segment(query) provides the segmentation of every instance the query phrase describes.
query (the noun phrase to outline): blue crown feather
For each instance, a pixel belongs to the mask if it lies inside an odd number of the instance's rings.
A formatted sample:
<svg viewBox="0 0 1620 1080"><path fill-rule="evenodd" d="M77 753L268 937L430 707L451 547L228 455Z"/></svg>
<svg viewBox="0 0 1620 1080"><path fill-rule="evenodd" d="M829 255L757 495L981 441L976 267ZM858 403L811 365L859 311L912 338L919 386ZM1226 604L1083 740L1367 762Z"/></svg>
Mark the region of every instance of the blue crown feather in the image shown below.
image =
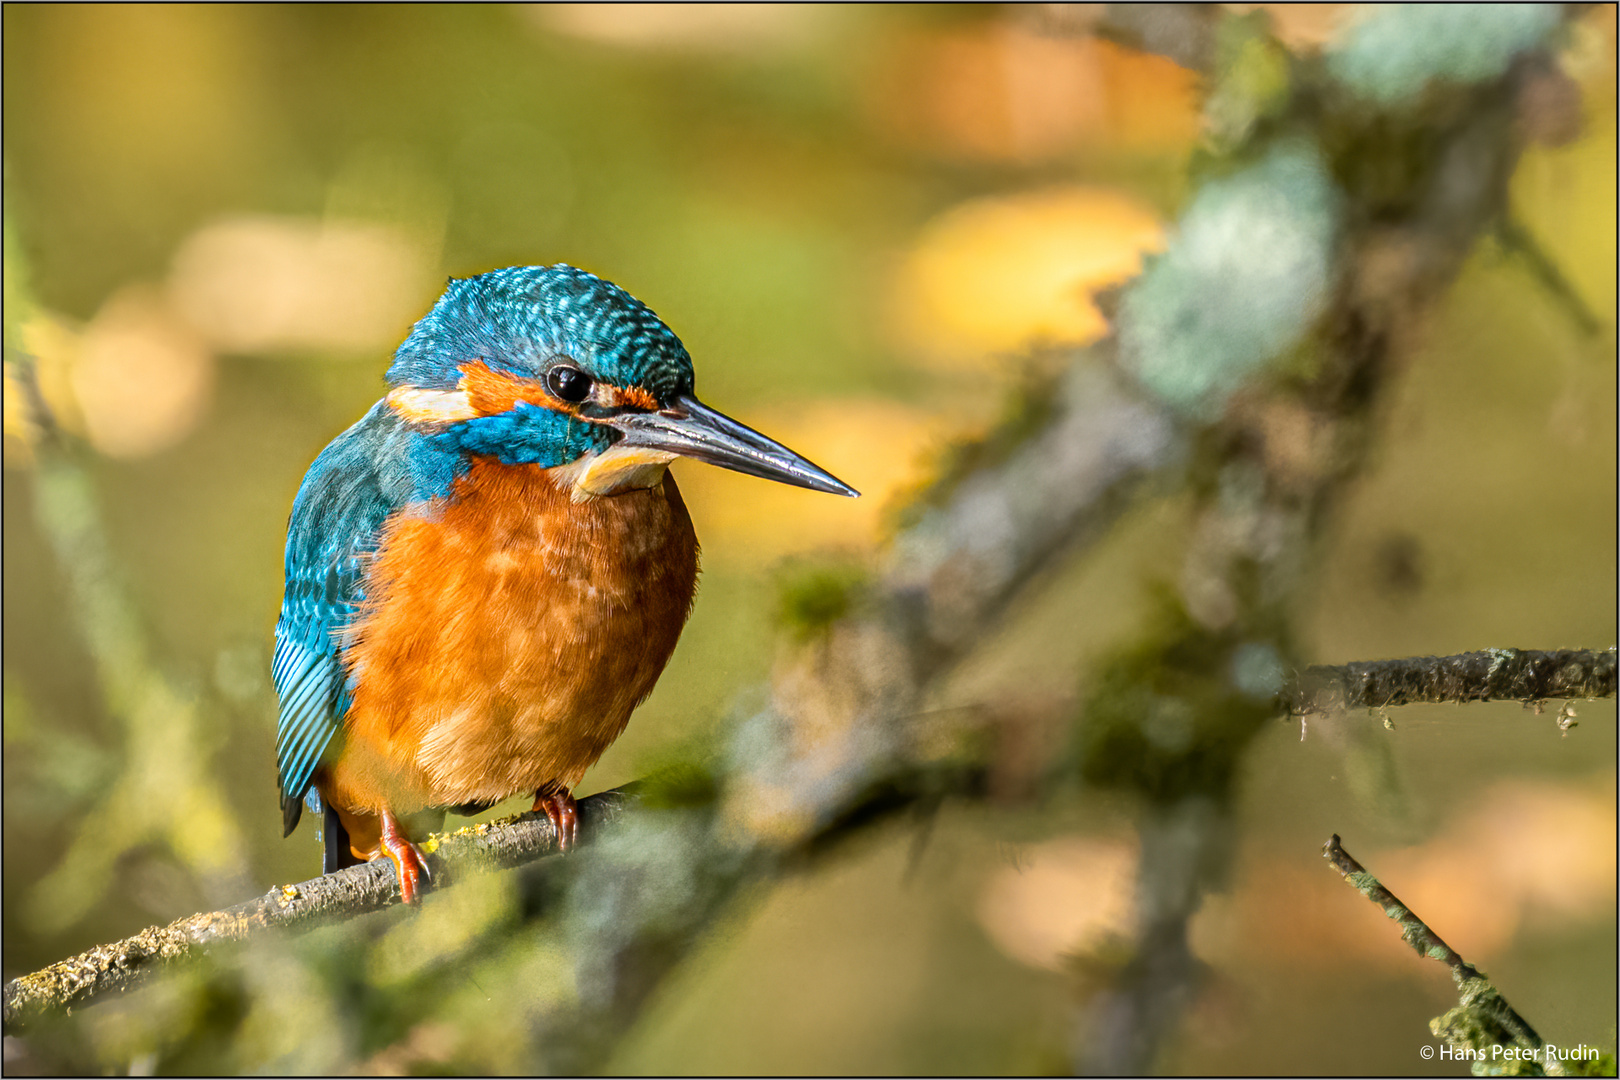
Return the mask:
<svg viewBox="0 0 1620 1080"><path fill-rule="evenodd" d="M390 385L437 389L455 388L462 364L480 359L492 369L535 379L555 360L564 356L593 378L619 386L644 388L662 403L693 392L693 364L682 342L647 306L617 286L587 272L561 264L550 267L516 267L450 281L445 293L399 348L387 375Z"/></svg>

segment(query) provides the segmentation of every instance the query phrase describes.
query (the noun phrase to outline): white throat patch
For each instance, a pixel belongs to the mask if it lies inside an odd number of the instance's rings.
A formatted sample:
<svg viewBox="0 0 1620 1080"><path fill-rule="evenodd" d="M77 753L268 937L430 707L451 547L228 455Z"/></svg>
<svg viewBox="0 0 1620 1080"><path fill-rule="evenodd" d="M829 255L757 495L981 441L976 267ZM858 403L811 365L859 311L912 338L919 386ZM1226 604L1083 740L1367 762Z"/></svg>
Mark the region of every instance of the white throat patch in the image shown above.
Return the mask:
<svg viewBox="0 0 1620 1080"><path fill-rule="evenodd" d="M576 462L556 471L572 480L571 494L574 501L583 501L592 497L610 495L629 490L655 488L662 484L668 466L678 455L669 452L642 447L615 445L602 452L588 455Z"/></svg>

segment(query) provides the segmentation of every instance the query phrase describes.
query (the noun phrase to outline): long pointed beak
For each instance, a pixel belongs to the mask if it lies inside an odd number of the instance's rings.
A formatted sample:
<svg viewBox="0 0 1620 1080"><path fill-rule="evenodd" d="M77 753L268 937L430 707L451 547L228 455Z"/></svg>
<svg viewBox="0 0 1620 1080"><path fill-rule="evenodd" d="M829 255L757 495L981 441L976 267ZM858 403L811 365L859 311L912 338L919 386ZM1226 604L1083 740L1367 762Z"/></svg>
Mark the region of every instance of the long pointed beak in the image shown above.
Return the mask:
<svg viewBox="0 0 1620 1080"><path fill-rule="evenodd" d="M607 422L623 434L617 446L640 447L688 457L746 474L818 491L854 497L860 493L788 448L685 395L676 399L668 408L654 412L624 413Z"/></svg>

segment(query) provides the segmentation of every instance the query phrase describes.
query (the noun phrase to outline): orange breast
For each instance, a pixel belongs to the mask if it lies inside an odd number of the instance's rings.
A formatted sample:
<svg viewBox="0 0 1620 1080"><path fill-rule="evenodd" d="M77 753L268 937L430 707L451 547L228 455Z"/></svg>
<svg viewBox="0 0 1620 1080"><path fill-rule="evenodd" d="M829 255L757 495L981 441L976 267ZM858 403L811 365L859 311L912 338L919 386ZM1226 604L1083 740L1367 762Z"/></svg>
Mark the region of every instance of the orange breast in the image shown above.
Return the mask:
<svg viewBox="0 0 1620 1080"><path fill-rule="evenodd" d="M659 487L574 502L545 469L481 460L456 482L450 499L395 518L386 528L368 578L368 603L346 634L345 658L355 685L342 754L319 778L324 795L338 807L374 813L497 800L557 782L571 789L618 735L666 665L692 605L698 568L697 538L672 476Z"/></svg>

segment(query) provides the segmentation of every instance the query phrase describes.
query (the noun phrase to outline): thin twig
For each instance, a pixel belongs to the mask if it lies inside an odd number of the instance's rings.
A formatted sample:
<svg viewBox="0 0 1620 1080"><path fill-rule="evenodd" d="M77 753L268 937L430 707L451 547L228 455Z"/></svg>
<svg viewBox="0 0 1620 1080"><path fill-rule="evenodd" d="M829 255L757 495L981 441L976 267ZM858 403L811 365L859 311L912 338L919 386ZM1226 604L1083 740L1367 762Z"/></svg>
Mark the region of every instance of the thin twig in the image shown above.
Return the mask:
<svg viewBox="0 0 1620 1080"><path fill-rule="evenodd" d="M1334 834L1324 846L1323 853L1349 884L1382 909L1385 914L1401 926L1403 939L1420 955L1438 960L1450 968L1454 979L1463 992L1463 1008L1472 1010L1476 1022L1468 1026L1470 1035L1501 1045L1517 1045L1538 1051L1545 1045L1538 1033L1506 1001L1482 973L1471 965L1357 861L1343 849L1339 835ZM1454 1012L1430 1025L1436 1032L1455 1044L1462 1041L1453 1018ZM1543 1062L1543 1067L1555 1072L1556 1062Z"/></svg>
<svg viewBox="0 0 1620 1080"><path fill-rule="evenodd" d="M1292 716L1364 707L1375 709L1417 703L1454 703L1497 700L1530 701L1579 698L1608 698L1616 695L1616 649L1602 650L1564 650L1550 651L1495 649L1444 657L1429 656L1306 668L1279 697Z"/></svg>
<svg viewBox="0 0 1620 1080"><path fill-rule="evenodd" d="M1557 305L1568 314L1582 336L1593 337L1602 331L1603 323L1556 263L1528 229L1512 213L1504 213L1497 222L1496 236L1504 251L1523 259L1530 274L1547 292Z"/></svg>
<svg viewBox="0 0 1620 1080"><path fill-rule="evenodd" d="M1323 856L1331 861L1348 883L1381 908L1387 916L1402 926L1402 938L1422 956L1436 959L1450 967L1455 978L1460 981L1482 977L1479 972L1471 966L1376 878L1343 849L1340 837L1335 833L1323 847ZM1539 1037L1525 1024L1525 1031L1539 1042Z"/></svg>

